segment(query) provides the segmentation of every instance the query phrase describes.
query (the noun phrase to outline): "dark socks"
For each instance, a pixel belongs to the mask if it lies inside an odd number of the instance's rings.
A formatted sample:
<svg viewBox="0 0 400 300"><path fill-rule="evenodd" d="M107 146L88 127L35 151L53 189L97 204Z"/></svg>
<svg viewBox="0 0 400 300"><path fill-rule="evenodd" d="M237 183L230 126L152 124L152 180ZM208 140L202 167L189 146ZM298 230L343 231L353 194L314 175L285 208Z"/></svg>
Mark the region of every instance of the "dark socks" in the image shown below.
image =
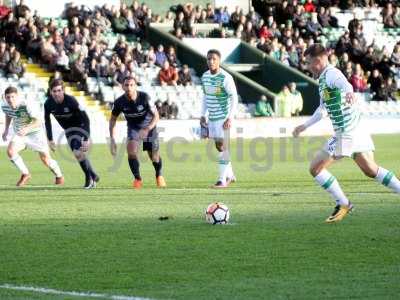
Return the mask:
<svg viewBox="0 0 400 300"><path fill-rule="evenodd" d="M85 160L79 161L79 163L80 165L84 173L85 173L86 179L91 178L90 168L90 164L87 159L83 159Z"/></svg>
<svg viewBox="0 0 400 300"><path fill-rule="evenodd" d="M139 168L139 161L136 159L130 159L128 158L129 165L132 173L136 180L141 180L141 178Z"/></svg>
<svg viewBox="0 0 400 300"><path fill-rule="evenodd" d="M98 176L93 169L89 160L87 159L86 159L88 167L89 167L89 171L92 178L95 179L97 176L98 178Z"/></svg>
<svg viewBox="0 0 400 300"><path fill-rule="evenodd" d="M159 162L153 162L153 166L154 166L156 177L161 176L162 174L162 160L160 156Z"/></svg>

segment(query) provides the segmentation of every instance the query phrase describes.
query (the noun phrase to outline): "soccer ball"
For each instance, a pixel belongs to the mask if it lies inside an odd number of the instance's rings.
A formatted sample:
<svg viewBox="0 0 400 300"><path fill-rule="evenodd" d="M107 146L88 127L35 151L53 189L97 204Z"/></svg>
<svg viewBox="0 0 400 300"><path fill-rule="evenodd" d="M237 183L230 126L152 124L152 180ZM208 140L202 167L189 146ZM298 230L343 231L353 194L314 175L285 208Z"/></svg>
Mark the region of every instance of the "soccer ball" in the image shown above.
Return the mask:
<svg viewBox="0 0 400 300"><path fill-rule="evenodd" d="M229 220L230 214L229 209L225 204L216 202L209 205L206 210L206 221L211 224L215 225L216 224L227 224Z"/></svg>

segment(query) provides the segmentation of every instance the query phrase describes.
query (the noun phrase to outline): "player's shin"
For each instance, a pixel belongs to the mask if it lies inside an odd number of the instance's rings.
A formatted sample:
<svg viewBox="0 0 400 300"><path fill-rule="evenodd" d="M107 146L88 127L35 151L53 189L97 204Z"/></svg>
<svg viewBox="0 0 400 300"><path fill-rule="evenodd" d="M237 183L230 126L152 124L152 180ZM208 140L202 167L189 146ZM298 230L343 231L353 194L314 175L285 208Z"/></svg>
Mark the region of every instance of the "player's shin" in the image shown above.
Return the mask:
<svg viewBox="0 0 400 300"><path fill-rule="evenodd" d="M378 171L375 180L391 189L396 193L400 193L400 183L399 179L395 176L393 172L387 170L379 166Z"/></svg>
<svg viewBox="0 0 400 300"><path fill-rule="evenodd" d="M135 179L140 180L141 180L140 170L140 166L139 162L137 158L128 158L128 160L129 166L133 175Z"/></svg>
<svg viewBox="0 0 400 300"><path fill-rule="evenodd" d="M158 162L154 162L153 160L153 163L152 163L155 170L155 176L157 177L162 176L162 161L161 157L160 157Z"/></svg>
<svg viewBox="0 0 400 300"><path fill-rule="evenodd" d="M49 162L49 168L56 177L58 177L58 178L63 176L60 168L58 164L54 159L50 159Z"/></svg>
<svg viewBox="0 0 400 300"><path fill-rule="evenodd" d="M329 172L325 169L323 169L318 175L314 177L314 178L318 184L322 187L331 195L338 205L349 205L349 201L343 192L336 178Z"/></svg>
<svg viewBox="0 0 400 300"><path fill-rule="evenodd" d="M10 160L17 168L21 173L26 175L29 174L29 171L24 162L22 158L19 154L17 154L10 158Z"/></svg>
<svg viewBox="0 0 400 300"><path fill-rule="evenodd" d="M227 182L226 181L227 174L230 166L230 161L229 154L228 150L224 150L223 152L219 152L219 160L218 164L219 168L219 181L221 181L223 183Z"/></svg>

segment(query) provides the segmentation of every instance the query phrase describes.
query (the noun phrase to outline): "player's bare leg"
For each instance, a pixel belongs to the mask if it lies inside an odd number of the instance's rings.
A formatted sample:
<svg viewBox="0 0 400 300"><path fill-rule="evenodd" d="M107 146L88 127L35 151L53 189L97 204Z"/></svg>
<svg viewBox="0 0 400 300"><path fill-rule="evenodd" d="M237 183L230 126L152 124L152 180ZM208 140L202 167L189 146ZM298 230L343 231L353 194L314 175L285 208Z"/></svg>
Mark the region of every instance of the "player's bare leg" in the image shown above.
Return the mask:
<svg viewBox="0 0 400 300"><path fill-rule="evenodd" d="M29 180L31 176L28 169L25 164L22 158L19 154L19 152L25 148L25 146L21 144L20 146L19 143L10 142L7 148L7 154L10 160L17 168L21 173L21 177L20 178L16 184L16 186L20 187L25 185Z"/></svg>
<svg viewBox="0 0 400 300"><path fill-rule="evenodd" d="M142 179L140 173L140 165L138 157L139 143L139 141L135 140L130 140L127 142L127 146L128 160L131 171L134 177L134 179L132 183L132 186L136 189L140 189L142 186Z"/></svg>
<svg viewBox="0 0 400 300"><path fill-rule="evenodd" d="M337 202L333 212L326 220L327 223L336 222L342 220L351 210L353 206L349 201L343 192L337 180L327 169L334 161L334 158L324 151L320 151L313 160L310 165L310 173L314 178L318 184L326 190L333 198Z"/></svg>
<svg viewBox="0 0 400 300"><path fill-rule="evenodd" d="M358 153L356 154L354 159L356 163L362 171L366 176L374 179L378 182L391 189L396 193L400 193L400 182L393 172L389 171L378 165L375 161L374 154L371 150L370 152Z"/></svg>
<svg viewBox="0 0 400 300"><path fill-rule="evenodd" d="M48 153L44 152L39 152L39 156L44 165L48 167L55 176L55 184L58 185L63 185L64 183L64 178L62 174L61 170L57 162L53 159L51 157Z"/></svg>
<svg viewBox="0 0 400 300"><path fill-rule="evenodd" d="M162 174L162 160L160 156L159 150L154 150L150 151L147 151L149 157L152 162L153 166L155 170L156 181L157 187L163 188L166 187L166 183L164 178Z"/></svg>
<svg viewBox="0 0 400 300"><path fill-rule="evenodd" d="M230 182L230 177L233 177L233 174L231 168L230 158L229 151L227 144L224 139L215 138L214 140L215 142L215 146L218 152L219 177L217 183L212 187L217 188L223 188L227 187ZM229 180L228 182L227 180L227 175L230 175ZM232 174L227 174L230 173L228 172L229 170Z"/></svg>

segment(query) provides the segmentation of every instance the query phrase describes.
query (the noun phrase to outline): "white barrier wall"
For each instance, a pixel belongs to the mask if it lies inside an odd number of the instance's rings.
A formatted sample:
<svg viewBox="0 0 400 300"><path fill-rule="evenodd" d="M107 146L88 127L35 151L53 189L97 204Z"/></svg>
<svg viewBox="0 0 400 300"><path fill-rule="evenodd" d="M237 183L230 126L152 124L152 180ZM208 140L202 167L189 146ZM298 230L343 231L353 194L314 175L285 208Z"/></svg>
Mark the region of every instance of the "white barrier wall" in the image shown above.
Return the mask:
<svg viewBox="0 0 400 300"><path fill-rule="evenodd" d="M218 38L204 38L200 39L196 38L183 38L182 42L204 56L206 56L209 49L213 48L219 50L221 55L222 62L237 49L241 43L241 39L231 38L220 39Z"/></svg>

